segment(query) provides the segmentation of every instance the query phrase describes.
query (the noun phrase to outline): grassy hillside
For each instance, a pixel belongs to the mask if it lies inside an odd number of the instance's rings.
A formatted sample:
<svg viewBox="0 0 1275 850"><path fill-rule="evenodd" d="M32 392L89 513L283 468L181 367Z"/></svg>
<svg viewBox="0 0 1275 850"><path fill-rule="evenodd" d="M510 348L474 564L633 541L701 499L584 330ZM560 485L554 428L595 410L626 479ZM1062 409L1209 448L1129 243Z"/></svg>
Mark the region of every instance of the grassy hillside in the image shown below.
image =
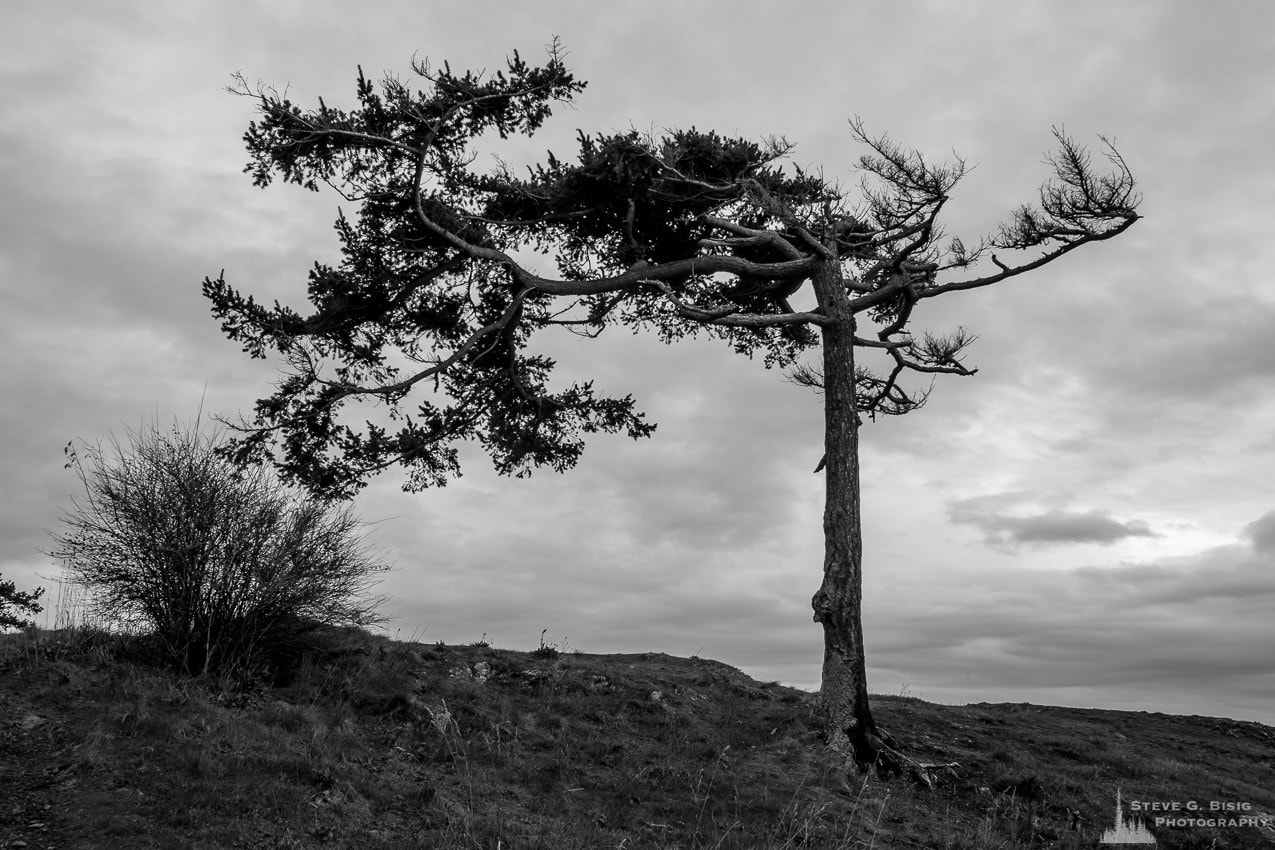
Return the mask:
<svg viewBox="0 0 1275 850"><path fill-rule="evenodd" d="M134 642L82 631L0 637L0 847L167 848L417 847L480 848L1092 848L1113 821L1117 787L1125 800L1249 803L1248 818L1275 815L1275 728L1223 719L1017 705L941 706L906 697L876 697L878 719L921 762L958 762L928 790L908 780L848 777L817 744L809 693L761 682L714 661L657 654L603 655L401 643L355 631L334 633L283 685L233 687L175 677L144 664ZM1157 827L1147 822L1162 848L1275 847L1275 827Z"/></svg>

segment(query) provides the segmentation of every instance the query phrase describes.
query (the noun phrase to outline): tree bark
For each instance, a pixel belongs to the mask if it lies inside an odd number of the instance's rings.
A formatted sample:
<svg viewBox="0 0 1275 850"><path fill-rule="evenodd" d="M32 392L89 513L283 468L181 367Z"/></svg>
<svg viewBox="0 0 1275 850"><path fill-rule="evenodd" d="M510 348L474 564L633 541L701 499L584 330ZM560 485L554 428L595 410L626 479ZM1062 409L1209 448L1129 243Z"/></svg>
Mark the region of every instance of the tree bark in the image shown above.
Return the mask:
<svg viewBox="0 0 1275 850"><path fill-rule="evenodd" d="M811 601L815 620L824 626L824 652L819 713L827 743L837 752L854 760L861 772L875 765L885 773L899 769L887 739L875 726L869 705L861 615L862 587L862 538L858 443L859 418L856 401L854 332L855 323L839 268L831 262L815 276L815 286L825 315L835 320L822 327L825 421L825 480L826 498L824 518L825 553L822 585Z"/></svg>

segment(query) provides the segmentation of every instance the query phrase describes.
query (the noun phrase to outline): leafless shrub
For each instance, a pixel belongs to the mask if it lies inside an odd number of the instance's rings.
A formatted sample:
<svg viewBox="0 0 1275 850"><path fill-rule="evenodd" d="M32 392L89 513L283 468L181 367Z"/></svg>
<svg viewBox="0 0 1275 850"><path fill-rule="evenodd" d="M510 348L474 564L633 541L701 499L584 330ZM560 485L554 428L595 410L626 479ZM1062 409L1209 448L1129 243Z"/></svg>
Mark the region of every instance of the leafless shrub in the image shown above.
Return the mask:
<svg viewBox="0 0 1275 850"><path fill-rule="evenodd" d="M239 468L217 455L220 434L202 435L197 424L190 432L175 426L165 435L154 424L130 433L127 449L112 437L107 445L67 444L68 466L79 478L85 493L64 516L64 526L49 554L63 561L71 577L87 589L91 608L113 626L151 634L163 659L194 675L281 666L320 625L367 625L377 621L375 610L382 601L369 595L376 573L386 570L362 550L361 524L348 508L312 499L280 482L272 471L262 466Z"/></svg>

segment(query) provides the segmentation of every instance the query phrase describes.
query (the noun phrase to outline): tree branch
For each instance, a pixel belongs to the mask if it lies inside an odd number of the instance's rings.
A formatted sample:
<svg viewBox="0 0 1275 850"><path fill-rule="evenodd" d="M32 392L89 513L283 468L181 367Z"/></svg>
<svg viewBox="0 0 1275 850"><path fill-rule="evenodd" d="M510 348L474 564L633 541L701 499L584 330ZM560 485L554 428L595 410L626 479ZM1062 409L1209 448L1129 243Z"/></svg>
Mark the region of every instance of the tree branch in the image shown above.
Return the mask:
<svg viewBox="0 0 1275 850"><path fill-rule="evenodd" d="M770 327L798 324L811 324L822 325L830 323L828 318L822 314L810 312L798 312L779 314L752 314L740 312L740 308L735 306L725 306L717 308L701 308L690 304L677 297L670 286L662 280L648 279L639 282L652 285L659 289L683 317L705 324L709 324L734 327L749 327L753 328Z"/></svg>
<svg viewBox="0 0 1275 850"><path fill-rule="evenodd" d="M1042 267L1086 244L1108 240L1128 230L1142 216L1133 214L1117 226L1101 233L1088 235L1078 240L1066 242L1061 246L1038 257L1033 261L1016 266L1009 266L998 259L993 258L994 263L1002 270L996 274L928 286L920 290L917 294L919 298L929 298L949 292L972 289L992 285Z"/></svg>
<svg viewBox="0 0 1275 850"><path fill-rule="evenodd" d="M378 395L388 397L405 392L420 381L440 375L475 349L481 340L506 328L518 314L526 297L532 290L524 289L519 291L501 317L495 321L475 331L448 357L396 383L382 386L364 387L322 379L315 375L316 382L340 391L340 395L334 397L333 402L354 395Z"/></svg>

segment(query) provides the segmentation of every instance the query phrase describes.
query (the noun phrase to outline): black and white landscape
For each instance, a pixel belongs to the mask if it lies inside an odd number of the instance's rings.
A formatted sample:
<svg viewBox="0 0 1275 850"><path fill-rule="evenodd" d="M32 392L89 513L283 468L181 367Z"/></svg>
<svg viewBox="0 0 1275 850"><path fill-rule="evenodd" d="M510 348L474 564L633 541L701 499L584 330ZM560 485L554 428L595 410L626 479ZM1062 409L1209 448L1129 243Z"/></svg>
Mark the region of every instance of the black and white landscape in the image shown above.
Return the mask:
<svg viewBox="0 0 1275 850"><path fill-rule="evenodd" d="M0 367L4 404L0 573L24 588L56 581L58 568L40 552L76 484L60 451L70 438L94 441L153 420L192 422L198 409L233 416L267 393L278 364L250 360L221 334L198 285L219 272L261 300L304 306L305 275L315 260L334 261L335 195L251 187L241 141L253 104L224 92L233 71L283 87L301 104L352 97L356 72L408 74L413 55L460 68L499 68L513 49L534 63L555 34L587 89L538 133L499 150L515 166L576 149L575 133L694 127L754 138L780 134L797 145L790 160L853 186L858 156L848 118L940 160L956 152L974 166L944 213L948 230L972 242L1035 193L1056 125L1088 145L1104 133L1120 147L1145 198L1137 228L1013 282L928 303L916 325L978 334L966 360L977 376L941 376L925 409L863 427L866 643L871 689L945 703L1000 701L1218 716L1275 723L1275 488L1275 304L1270 141L1275 135L1275 11L1261 4L836 4L619 3L105 4L28 4L6 11L0 59L0 217ZM650 440L597 437L570 473L501 479L478 450L462 452L466 476L443 489L404 495L398 471L386 471L355 503L397 566L384 583L391 634L532 649L541 635L587 652L659 652L721 660L759 679L817 688L821 637L809 613L822 562L819 398L708 339L675 344L612 331L588 343L566 335L542 343L570 376L593 377L600 392L632 396L659 428Z"/></svg>

